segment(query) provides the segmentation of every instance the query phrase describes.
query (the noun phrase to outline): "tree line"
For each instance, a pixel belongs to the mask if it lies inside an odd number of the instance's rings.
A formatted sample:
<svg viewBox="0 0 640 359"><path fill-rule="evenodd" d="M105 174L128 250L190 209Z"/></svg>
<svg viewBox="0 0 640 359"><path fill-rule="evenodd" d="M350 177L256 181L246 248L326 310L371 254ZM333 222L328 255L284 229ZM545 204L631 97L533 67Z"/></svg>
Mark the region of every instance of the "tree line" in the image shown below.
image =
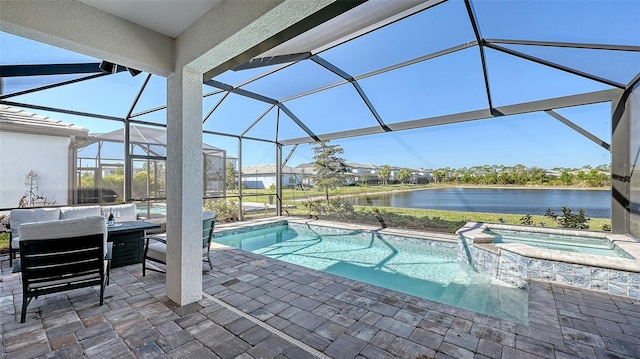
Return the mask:
<svg viewBox="0 0 640 359"><path fill-rule="evenodd" d="M494 165L475 166L468 168L455 169L447 167L434 170L432 174L434 182L439 183L482 185L522 185L567 186L590 187L604 187L611 186L610 165L601 165L596 167L586 166L578 169L574 168L554 168L550 171L537 167L529 167L519 164L514 166Z"/></svg>
<svg viewBox="0 0 640 359"><path fill-rule="evenodd" d="M605 164L594 167L587 165L580 168L573 168L557 167L549 170L538 167L528 167L521 164L512 166L498 165L487 165L458 168L445 167L431 171L431 181L436 183L478 185L548 186L603 187L611 187L610 164ZM329 189L339 187L346 184L346 162L340 155L344 152L340 145L321 142L313 145L316 174L312 176L314 183L318 186L325 189L327 200ZM379 168L377 175L378 179L382 185L387 185L392 179L392 168L388 164ZM393 181L397 182L406 183L413 177L413 171L407 167L395 171ZM361 173L360 183L366 185L370 180L368 173Z"/></svg>

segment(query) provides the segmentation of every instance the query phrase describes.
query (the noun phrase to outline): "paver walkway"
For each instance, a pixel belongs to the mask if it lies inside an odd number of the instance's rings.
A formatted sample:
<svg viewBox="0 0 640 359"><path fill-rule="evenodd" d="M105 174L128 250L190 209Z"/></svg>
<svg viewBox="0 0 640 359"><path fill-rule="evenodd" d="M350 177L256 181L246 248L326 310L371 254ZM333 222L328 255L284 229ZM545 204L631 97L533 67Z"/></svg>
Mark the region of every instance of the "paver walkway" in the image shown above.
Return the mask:
<svg viewBox="0 0 640 359"><path fill-rule="evenodd" d="M105 296L105 305L99 307L96 289L88 288L41 297L30 303L26 323L20 325L21 288L18 275L12 274L6 257L2 257L0 283L1 358L314 358L640 358L640 304L629 299L571 287L541 282L530 282L529 324L524 325L494 318L233 249L213 251L214 269L205 273L203 280L204 295L201 301L179 308L165 296L165 274L152 273L142 278L140 265L114 269Z"/></svg>

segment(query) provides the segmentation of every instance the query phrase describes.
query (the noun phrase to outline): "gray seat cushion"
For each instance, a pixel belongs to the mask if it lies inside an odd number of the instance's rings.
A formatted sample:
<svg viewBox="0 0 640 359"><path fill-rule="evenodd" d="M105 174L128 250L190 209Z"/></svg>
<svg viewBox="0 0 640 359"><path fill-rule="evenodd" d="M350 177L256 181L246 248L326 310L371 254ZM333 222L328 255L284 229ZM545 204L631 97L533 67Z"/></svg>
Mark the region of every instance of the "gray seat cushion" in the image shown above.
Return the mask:
<svg viewBox="0 0 640 359"><path fill-rule="evenodd" d="M163 263L166 263L166 246L164 243L152 240L150 240L146 256L149 258L159 261Z"/></svg>
<svg viewBox="0 0 640 359"><path fill-rule="evenodd" d="M215 217L215 213L212 211L204 210L202 213L203 218L202 218L203 220L214 219Z"/></svg>

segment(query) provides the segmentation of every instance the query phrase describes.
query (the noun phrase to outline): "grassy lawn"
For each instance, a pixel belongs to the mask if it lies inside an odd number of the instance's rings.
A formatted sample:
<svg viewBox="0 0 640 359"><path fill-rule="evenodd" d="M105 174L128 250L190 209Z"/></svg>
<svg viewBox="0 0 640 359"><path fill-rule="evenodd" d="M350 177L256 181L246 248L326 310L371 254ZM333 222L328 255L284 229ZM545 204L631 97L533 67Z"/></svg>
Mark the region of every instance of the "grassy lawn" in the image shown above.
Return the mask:
<svg viewBox="0 0 640 359"><path fill-rule="evenodd" d="M444 225L448 231L459 223L465 223L469 221L491 223L522 224L522 219L525 214L509 214L449 211L441 210L385 207L376 207L381 211L382 217L391 228L396 224L404 228L427 229L439 230L435 228L427 228L422 224L417 222L423 221L427 217L432 219L436 218L449 224ZM448 187L440 184L408 185L394 184L396 185L362 187L358 186L345 187L330 191L330 199L341 197L356 196L375 193L439 188ZM288 209L290 214L307 216L308 212L302 203L308 200L306 194L301 189L283 189L282 193L284 205L293 205L297 207ZM244 197L244 201L251 202L268 203L268 195L275 195L270 189L258 190L252 189L243 191L243 195L251 194L252 196ZM367 223L371 217L371 223L378 223L375 215L371 214L372 207L366 207L354 206L355 211L362 214L351 219L341 216L335 220L360 221ZM542 215L532 215L533 226L558 227L557 223L549 218ZM611 220L607 218L591 218L588 223L591 230L602 230L604 226L611 226ZM323 190L316 188L311 188L306 191L312 199L325 199L325 194ZM274 211L265 211L258 214L249 214L248 219L257 216L273 215ZM331 215L322 214L323 217L331 217Z"/></svg>
<svg viewBox="0 0 640 359"><path fill-rule="evenodd" d="M377 207L380 211L380 216L389 227L442 231L453 233L457 229L467 222L502 223L520 225L523 215L473 212L463 212L427 209L417 209L386 207ZM354 206L357 215L352 220L366 223L377 224L378 222L370 207L364 207ZM532 219L535 226L542 226L552 228L557 228L558 224L549 218L541 215L533 215ZM607 218L591 218L588 222L590 230L601 231L604 225L611 225L611 220ZM299 207L295 209L289 209L290 214L307 216L309 212L304 208ZM348 217L337 215L335 219L340 220L352 221ZM332 215L321 215L320 217L331 219ZM433 226L434 219L437 224Z"/></svg>
<svg viewBox="0 0 640 359"><path fill-rule="evenodd" d="M0 233L0 253L4 253L8 252L9 244L9 234L7 233Z"/></svg>
<svg viewBox="0 0 640 359"><path fill-rule="evenodd" d="M398 213L399 214L420 217L420 216L439 217L446 220L470 222L502 223L513 224L521 224L521 219L524 215L516 214L503 214L475 212L461 212L440 210L422 209L413 209L386 207L380 207L386 211ZM532 215L534 226L558 227L557 223L547 217L540 215ZM600 230L604 224L611 224L610 219L604 218L591 218L588 223L593 230Z"/></svg>

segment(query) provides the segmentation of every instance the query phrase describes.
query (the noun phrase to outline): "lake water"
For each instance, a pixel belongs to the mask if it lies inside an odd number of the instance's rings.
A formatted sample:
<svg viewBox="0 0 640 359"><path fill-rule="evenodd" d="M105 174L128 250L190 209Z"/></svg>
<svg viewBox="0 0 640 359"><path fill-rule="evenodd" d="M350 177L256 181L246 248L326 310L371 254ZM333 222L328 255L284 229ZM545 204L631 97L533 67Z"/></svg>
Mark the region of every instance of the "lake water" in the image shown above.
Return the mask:
<svg viewBox="0 0 640 359"><path fill-rule="evenodd" d="M572 213L576 213L581 209L585 210L587 216L593 218L611 218L611 192L604 190L531 189L505 189L447 188L391 193L352 198L352 204L366 206L376 206L433 209L456 211L519 214L544 215L549 208L560 214L562 205L573 209Z"/></svg>

